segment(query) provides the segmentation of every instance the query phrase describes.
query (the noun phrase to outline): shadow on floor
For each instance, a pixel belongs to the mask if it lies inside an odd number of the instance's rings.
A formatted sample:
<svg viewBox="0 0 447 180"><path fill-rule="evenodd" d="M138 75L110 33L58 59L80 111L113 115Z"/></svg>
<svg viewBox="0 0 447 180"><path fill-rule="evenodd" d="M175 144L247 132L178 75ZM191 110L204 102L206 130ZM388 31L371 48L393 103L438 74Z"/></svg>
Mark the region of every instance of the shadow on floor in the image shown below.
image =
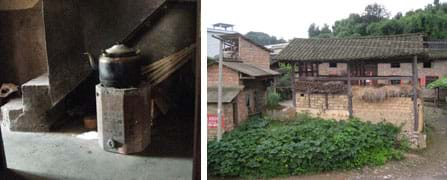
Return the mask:
<svg viewBox="0 0 447 180"><path fill-rule="evenodd" d="M151 143L143 152L131 154L129 155L152 157L169 157L192 158L193 154L193 130L194 126L193 121L193 116L183 113L169 113L168 115L154 120L154 124L151 130ZM84 128L82 121L78 118L71 118L66 124L52 131L56 133L61 133L80 134L85 132L92 131L88 129Z"/></svg>

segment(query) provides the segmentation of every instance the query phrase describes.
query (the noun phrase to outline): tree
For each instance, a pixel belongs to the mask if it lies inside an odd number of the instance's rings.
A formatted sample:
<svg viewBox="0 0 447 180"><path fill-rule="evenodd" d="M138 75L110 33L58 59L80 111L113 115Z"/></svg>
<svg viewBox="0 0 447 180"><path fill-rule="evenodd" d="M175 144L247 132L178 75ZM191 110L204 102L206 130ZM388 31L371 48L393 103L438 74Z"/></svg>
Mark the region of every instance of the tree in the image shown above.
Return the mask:
<svg viewBox="0 0 447 180"><path fill-rule="evenodd" d="M386 35L408 33L426 33L430 39L443 39L447 38L447 3L440 3L439 0L435 0L433 4L429 4L423 8L410 11L404 15L400 12L396 14L393 18L390 18L390 14L383 5L373 4L366 6L365 11L361 14L350 14L348 18L337 20L332 27L332 33L327 33L331 30L327 27L319 28L313 23L309 28L309 37L317 37L321 38L326 37L351 37L377 35Z"/></svg>
<svg viewBox="0 0 447 180"><path fill-rule="evenodd" d="M269 34L261 32L255 32L251 31L244 35L248 38L256 43L260 45L265 45L274 44L283 43L287 42L285 40L281 38L282 39L276 39L278 38L274 36L270 36Z"/></svg>
<svg viewBox="0 0 447 180"><path fill-rule="evenodd" d="M432 3L436 6L434 7L439 7L440 3L439 4L439 0L434 0L434 3Z"/></svg>
<svg viewBox="0 0 447 180"><path fill-rule="evenodd" d="M308 35L310 38L315 37L317 37L320 33L319 27L315 25L317 24L313 23L312 23L308 29Z"/></svg>
<svg viewBox="0 0 447 180"><path fill-rule="evenodd" d="M365 11L363 17L365 21L365 23L377 22L381 20L389 18L390 14L388 10L382 5L380 5L376 3L372 4L366 6Z"/></svg>
<svg viewBox="0 0 447 180"><path fill-rule="evenodd" d="M400 12L399 12L392 18L398 20L404 15Z"/></svg>
<svg viewBox="0 0 447 180"><path fill-rule="evenodd" d="M323 27L320 31L320 34L329 34L333 32L330 30L328 25L326 24L325 23Z"/></svg>

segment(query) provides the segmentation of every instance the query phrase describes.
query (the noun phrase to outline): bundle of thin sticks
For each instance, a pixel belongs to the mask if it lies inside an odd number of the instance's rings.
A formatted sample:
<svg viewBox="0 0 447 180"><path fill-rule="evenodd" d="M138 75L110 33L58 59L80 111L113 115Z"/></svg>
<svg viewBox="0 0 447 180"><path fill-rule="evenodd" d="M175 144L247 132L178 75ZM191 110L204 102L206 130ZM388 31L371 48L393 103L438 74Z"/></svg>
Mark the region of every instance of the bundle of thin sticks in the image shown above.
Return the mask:
<svg viewBox="0 0 447 180"><path fill-rule="evenodd" d="M146 78L146 82L144 83L151 84L149 85L154 86L159 83L166 79L175 72L179 69L190 59L192 59L192 55L194 51L195 47L195 43L175 53L161 59L157 61L146 66L142 67L142 73L145 78Z"/></svg>

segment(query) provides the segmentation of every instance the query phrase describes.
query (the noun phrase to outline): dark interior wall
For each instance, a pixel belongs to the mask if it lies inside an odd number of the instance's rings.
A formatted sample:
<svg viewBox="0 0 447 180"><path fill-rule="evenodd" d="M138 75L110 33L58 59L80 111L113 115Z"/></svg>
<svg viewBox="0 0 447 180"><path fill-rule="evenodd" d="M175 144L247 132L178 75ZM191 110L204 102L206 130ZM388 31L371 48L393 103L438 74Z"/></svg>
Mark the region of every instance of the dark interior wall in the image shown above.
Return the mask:
<svg viewBox="0 0 447 180"><path fill-rule="evenodd" d="M42 14L42 1L40 1L36 4L22 4L14 5L12 0L9 5L12 7L18 8L20 10L0 10L0 82L11 82L17 84L22 84L46 72L47 72L47 64L44 34L45 30L44 26L44 22ZM20 9L20 6L25 6L30 9ZM32 9L28 7L32 5Z"/></svg>
<svg viewBox="0 0 447 180"><path fill-rule="evenodd" d="M101 50L109 47L118 41L122 40L141 22L164 2L163 0L136 0L131 2L127 1L111 0L106 3L102 0L80 0L80 11L86 51L91 52L97 58ZM190 45L196 41L196 2L179 2L169 4L167 13L158 20L145 29L141 36L136 38L135 46L140 49L146 63L152 62L169 55L181 49ZM160 89L175 97L176 101L174 103L179 106L186 104L193 109L194 97L194 67L192 63L188 63L179 71L160 85Z"/></svg>
<svg viewBox="0 0 447 180"><path fill-rule="evenodd" d="M49 73L49 81L53 103L57 102L64 97L84 80L88 76L91 71L86 58L84 57L83 52L85 52L81 22L79 3L79 0L44 0L44 7L45 29L48 59Z"/></svg>
<svg viewBox="0 0 447 180"><path fill-rule="evenodd" d="M196 10L195 3L189 2L179 2L168 5L168 13L160 18L157 22L147 29L148 31L144 33L140 40L137 42L136 47L140 49L143 56L151 62L158 60L179 50L190 45L196 41Z"/></svg>
<svg viewBox="0 0 447 180"><path fill-rule="evenodd" d="M155 23L151 27L147 28L147 31L140 37L135 46L142 51L141 55L145 57L146 63L154 62L162 58L178 51L196 42L196 8L195 3L182 2L180 3L169 4L167 13L163 16ZM187 112L192 114L194 111L194 105L195 81L195 69L193 60L190 60L190 62L186 64L178 71L159 85L159 90L166 92L168 95L173 107L173 112Z"/></svg>
<svg viewBox="0 0 447 180"><path fill-rule="evenodd" d="M99 54L101 49L105 49L117 42L122 40L147 16L163 3L163 0L134 0L130 1L114 0L80 0L81 21L83 25L83 29L85 46L86 51L93 53L97 57Z"/></svg>

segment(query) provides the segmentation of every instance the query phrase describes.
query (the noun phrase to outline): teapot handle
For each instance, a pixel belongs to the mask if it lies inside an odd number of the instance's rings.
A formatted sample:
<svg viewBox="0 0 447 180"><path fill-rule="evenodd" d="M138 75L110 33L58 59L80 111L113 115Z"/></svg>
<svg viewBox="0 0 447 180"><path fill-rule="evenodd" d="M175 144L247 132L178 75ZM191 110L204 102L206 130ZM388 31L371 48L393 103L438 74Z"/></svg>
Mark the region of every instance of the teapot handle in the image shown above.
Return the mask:
<svg viewBox="0 0 447 180"><path fill-rule="evenodd" d="M87 52L83 53L83 54L88 56L90 65L92 68L92 69L96 71L97 69L98 71L98 67L96 62L95 61L95 57L94 59L93 55L88 52Z"/></svg>

